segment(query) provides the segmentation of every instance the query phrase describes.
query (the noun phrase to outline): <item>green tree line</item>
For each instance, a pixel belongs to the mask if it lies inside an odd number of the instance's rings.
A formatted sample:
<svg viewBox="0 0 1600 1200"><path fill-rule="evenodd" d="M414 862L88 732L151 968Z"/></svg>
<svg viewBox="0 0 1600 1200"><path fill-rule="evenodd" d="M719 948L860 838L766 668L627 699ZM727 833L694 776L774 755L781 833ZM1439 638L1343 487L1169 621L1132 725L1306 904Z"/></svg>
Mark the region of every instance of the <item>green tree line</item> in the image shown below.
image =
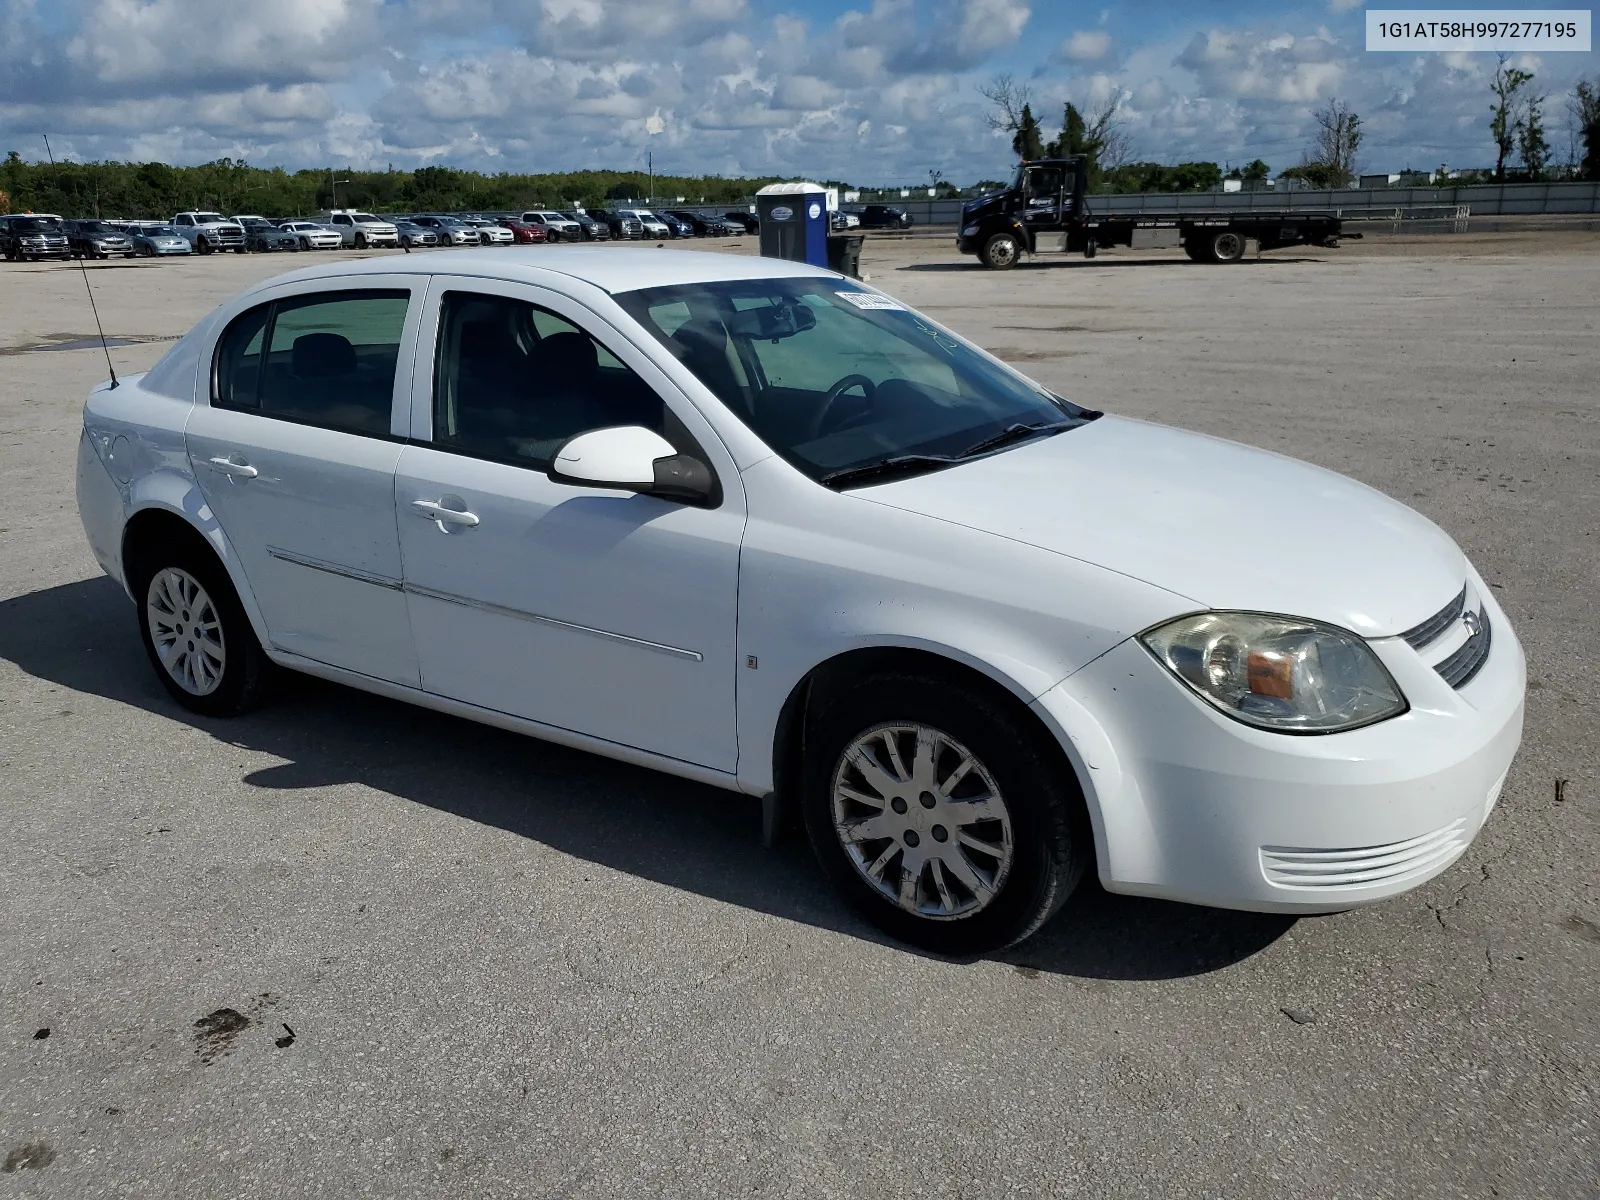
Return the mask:
<svg viewBox="0 0 1600 1200"><path fill-rule="evenodd" d="M13 150L0 166L0 188L11 211L51 212L67 217L166 218L179 211L200 209L278 217L309 215L334 206L382 211L520 211L531 208L604 207L608 201L642 198L649 189L649 177L643 172L593 171L539 174L485 174L434 165L415 170L342 171L265 169L226 158L199 166L177 167L157 162L28 162ZM693 204L731 204L743 201L776 176L750 179L655 175L655 194Z"/></svg>

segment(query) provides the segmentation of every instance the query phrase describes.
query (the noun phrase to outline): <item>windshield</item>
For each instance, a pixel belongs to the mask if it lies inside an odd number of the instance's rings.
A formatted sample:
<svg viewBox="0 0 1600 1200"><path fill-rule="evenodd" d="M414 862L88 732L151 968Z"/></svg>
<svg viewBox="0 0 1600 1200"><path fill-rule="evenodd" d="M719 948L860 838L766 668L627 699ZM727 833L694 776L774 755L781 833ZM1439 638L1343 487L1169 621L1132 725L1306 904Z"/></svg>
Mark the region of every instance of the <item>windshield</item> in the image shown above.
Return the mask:
<svg viewBox="0 0 1600 1200"><path fill-rule="evenodd" d="M615 296L628 311L776 452L814 479L829 482L838 474L916 456L917 462L897 465L932 470L1005 444L1071 428L1099 415L1068 403L996 363L893 299L833 277L718 282L645 289Z"/></svg>
<svg viewBox="0 0 1600 1200"><path fill-rule="evenodd" d="M203 212L194 214L194 218L197 223L223 223L227 220L220 213L205 213Z"/></svg>
<svg viewBox="0 0 1600 1200"><path fill-rule="evenodd" d="M13 228L21 232L58 232L62 229L58 221L50 218L22 218L13 220Z"/></svg>
<svg viewBox="0 0 1600 1200"><path fill-rule="evenodd" d="M140 229L141 234L147 236L179 236L177 232L173 227L167 226L142 226Z"/></svg>

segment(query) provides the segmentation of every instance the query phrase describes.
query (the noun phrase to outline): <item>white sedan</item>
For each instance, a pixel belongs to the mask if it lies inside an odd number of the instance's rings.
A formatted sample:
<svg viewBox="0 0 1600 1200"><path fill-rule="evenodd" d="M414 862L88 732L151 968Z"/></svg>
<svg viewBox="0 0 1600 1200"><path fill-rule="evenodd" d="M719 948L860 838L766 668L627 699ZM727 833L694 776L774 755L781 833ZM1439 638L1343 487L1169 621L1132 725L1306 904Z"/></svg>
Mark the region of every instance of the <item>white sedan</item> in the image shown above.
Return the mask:
<svg viewBox="0 0 1600 1200"><path fill-rule="evenodd" d="M767 799L769 818L798 808L826 872L863 914L897 937L943 952L979 952L1017 942L1050 918L1091 866L1109 890L1247 910L1331 911L1394 896L1447 869L1487 819L1522 735L1524 655L1492 593L1449 537L1407 507L1349 479L1259 450L1090 410L1057 397L932 320L853 280L796 263L710 254L558 249L532 256L484 252L335 263L269 280L216 309L146 374L95 389L86 404L78 467L79 509L93 552L133 598L153 669L178 703L207 715L234 715L260 700L272 670L283 667Z"/></svg>

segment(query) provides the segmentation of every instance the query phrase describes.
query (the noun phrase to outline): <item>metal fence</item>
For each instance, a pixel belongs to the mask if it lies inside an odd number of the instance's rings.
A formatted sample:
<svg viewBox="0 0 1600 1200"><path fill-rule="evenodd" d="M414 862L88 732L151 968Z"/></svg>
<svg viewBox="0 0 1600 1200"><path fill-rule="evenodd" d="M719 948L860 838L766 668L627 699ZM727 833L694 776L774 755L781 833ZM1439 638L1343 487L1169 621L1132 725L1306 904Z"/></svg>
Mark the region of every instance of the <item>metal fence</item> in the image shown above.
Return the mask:
<svg viewBox="0 0 1600 1200"><path fill-rule="evenodd" d="M1090 210L1098 214L1167 211L1318 209L1333 210L1347 217L1376 216L1391 217L1396 209L1426 208L1436 210L1468 207L1472 217L1567 214L1600 214L1600 182L1482 185L1453 188L1382 188L1366 189L1123 194L1089 196ZM884 201L909 213L917 226L956 225L960 218L962 200L903 199Z"/></svg>

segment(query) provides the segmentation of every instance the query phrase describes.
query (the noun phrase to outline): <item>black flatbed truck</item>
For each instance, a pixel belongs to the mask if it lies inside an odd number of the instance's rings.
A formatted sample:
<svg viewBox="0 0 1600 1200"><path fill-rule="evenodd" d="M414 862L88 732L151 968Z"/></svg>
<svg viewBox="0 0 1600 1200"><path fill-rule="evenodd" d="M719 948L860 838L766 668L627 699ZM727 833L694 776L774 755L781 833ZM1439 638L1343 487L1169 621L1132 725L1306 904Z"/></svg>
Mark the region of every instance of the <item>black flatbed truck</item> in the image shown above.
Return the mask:
<svg viewBox="0 0 1600 1200"><path fill-rule="evenodd" d="M1252 240L1260 251L1295 245L1337 247L1340 237L1361 237L1341 231L1341 218L1332 212L1302 210L1216 209L1095 215L1087 191L1087 161L1082 155L1023 162L1009 188L983 195L964 205L956 244L962 253L976 255L986 268L1009 269L1026 253L1080 253L1092 259L1101 247L1179 248L1196 262L1229 263L1243 259Z"/></svg>

